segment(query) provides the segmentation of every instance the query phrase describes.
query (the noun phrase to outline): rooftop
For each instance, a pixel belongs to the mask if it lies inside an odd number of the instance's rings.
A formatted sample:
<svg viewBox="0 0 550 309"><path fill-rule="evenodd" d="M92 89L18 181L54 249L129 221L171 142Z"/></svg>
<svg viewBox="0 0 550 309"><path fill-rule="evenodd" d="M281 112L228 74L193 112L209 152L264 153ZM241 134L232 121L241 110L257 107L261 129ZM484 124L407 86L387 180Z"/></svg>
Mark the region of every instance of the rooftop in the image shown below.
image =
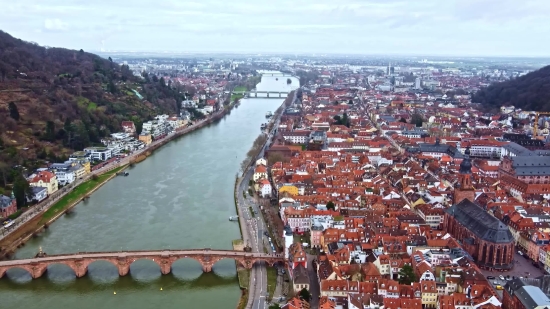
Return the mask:
<svg viewBox="0 0 550 309"><path fill-rule="evenodd" d="M465 199L447 209L446 212L481 239L495 243L508 243L513 241L512 235L507 226L498 219L492 216L479 206L467 199Z"/></svg>

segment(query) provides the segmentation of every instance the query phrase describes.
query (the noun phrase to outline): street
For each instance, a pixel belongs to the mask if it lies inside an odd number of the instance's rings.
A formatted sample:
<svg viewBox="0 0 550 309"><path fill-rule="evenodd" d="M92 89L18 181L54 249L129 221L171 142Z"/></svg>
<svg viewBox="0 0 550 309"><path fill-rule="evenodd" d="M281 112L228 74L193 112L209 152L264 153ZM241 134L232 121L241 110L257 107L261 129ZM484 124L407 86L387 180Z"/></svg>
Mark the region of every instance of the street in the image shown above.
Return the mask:
<svg viewBox="0 0 550 309"><path fill-rule="evenodd" d="M271 143L274 134L270 132L267 140L258 155L252 163L252 166L245 171L236 189L237 202L240 224L245 227L246 231L242 231L243 241L246 246L250 246L253 252L264 252L264 247L268 253L275 254L269 245L263 245L268 242L267 237L263 233L267 230L261 209L254 199L248 195L248 190L249 182L253 174L256 160L263 157L266 149ZM268 296L267 283L267 270L264 262L258 262L251 271L250 280L248 302L246 308L261 309L265 309L269 304L265 301ZM273 128L277 129L282 112L278 118L272 120L275 122ZM247 197L243 197L243 192L247 192ZM281 295L273 295L275 300ZM296 92L294 92L294 100L296 100ZM254 214L250 213L251 208ZM278 283L283 280L277 280Z"/></svg>
<svg viewBox="0 0 550 309"><path fill-rule="evenodd" d="M510 276L510 278L515 277L532 278L536 278L545 274L542 269L536 267L532 264L532 260L526 258L522 256L515 252L514 257L515 264L513 269L510 271L503 271L505 272L495 271L481 270L482 274L486 277L491 276L495 279L488 279L488 280L492 287L496 290L496 285L504 286L506 284L506 280L503 280L498 277L502 275L505 277ZM502 290L497 290L497 294L502 298Z"/></svg>

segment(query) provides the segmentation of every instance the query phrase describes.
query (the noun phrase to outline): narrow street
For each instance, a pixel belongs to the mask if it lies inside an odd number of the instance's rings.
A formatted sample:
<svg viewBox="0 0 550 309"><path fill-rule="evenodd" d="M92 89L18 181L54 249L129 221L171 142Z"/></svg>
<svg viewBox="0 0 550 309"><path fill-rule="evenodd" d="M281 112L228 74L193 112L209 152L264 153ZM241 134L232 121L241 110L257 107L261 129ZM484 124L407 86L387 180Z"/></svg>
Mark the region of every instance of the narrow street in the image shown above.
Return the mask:
<svg viewBox="0 0 550 309"><path fill-rule="evenodd" d="M319 281L317 276L316 267L313 266L313 262L316 258L316 255L307 254L307 258L308 262L307 268L310 282L310 286L309 291L311 295L310 305L312 309L316 309L319 307L320 289Z"/></svg>

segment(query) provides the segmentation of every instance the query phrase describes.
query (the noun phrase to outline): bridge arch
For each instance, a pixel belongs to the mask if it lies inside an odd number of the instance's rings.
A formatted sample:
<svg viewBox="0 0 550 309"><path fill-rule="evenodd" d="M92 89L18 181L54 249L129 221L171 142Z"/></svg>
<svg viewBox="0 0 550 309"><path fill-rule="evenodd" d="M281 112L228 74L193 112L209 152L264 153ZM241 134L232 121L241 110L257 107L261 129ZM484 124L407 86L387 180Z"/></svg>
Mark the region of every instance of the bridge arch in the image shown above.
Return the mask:
<svg viewBox="0 0 550 309"><path fill-rule="evenodd" d="M82 277L87 272L82 273L81 269L78 264L73 261L57 261L53 262L47 263L46 268L43 273L49 272L54 274L57 270L54 269L53 273L51 267L53 266L54 268L61 266L64 268L68 268L71 269L74 274L76 278Z"/></svg>
<svg viewBox="0 0 550 309"><path fill-rule="evenodd" d="M12 269L21 269L25 271L34 279L41 277L45 272L47 269L48 264L25 264L23 265L17 265L2 267L0 269L0 278L6 276L8 271Z"/></svg>
<svg viewBox="0 0 550 309"><path fill-rule="evenodd" d="M77 261L75 262L75 266L79 267L79 273L75 272L79 278L87 274L89 269L91 265L97 262L106 262L109 264L114 266L118 270L119 265L118 264L115 260L106 258L95 258L91 259L82 259L81 261Z"/></svg>
<svg viewBox="0 0 550 309"><path fill-rule="evenodd" d="M125 265L121 266L127 268L128 271L126 273L130 272L131 265L138 261L151 261L158 265L162 274L167 274L170 272L171 268L172 261L169 260L171 259L163 259L162 257L158 256L141 256L137 257L128 257ZM119 271L121 268L120 267L119 265ZM121 264L125 264L123 263L118 263Z"/></svg>
<svg viewBox="0 0 550 309"><path fill-rule="evenodd" d="M213 263L217 262L219 258L212 256L207 255L205 256L198 254L190 254L185 255L180 255L173 258L174 262L179 260L190 259L197 261L201 266L204 273L205 272L209 272L211 271L211 267Z"/></svg>
<svg viewBox="0 0 550 309"><path fill-rule="evenodd" d="M29 269L23 265L15 265L17 266L5 267L0 267L0 278L7 277L8 275L8 271L13 270L21 270L28 274L32 279L32 274L30 269Z"/></svg>

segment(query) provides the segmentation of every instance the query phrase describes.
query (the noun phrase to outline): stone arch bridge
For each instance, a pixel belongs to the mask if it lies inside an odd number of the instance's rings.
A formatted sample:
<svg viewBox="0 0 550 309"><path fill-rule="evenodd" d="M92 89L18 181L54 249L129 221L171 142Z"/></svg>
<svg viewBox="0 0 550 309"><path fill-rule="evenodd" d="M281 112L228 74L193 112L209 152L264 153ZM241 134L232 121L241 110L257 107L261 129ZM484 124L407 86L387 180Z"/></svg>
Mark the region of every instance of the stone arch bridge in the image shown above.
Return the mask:
<svg viewBox="0 0 550 309"><path fill-rule="evenodd" d="M162 274L166 274L170 273L172 264L177 260L185 258L194 259L200 263L204 272L211 272L214 264L223 259L232 259L246 268L250 269L257 261L263 261L272 266L278 262L285 262L281 254L270 254L225 250L197 249L191 249L189 250L170 250L148 251L108 252L77 253L73 254L51 255L27 259L0 261L0 279L4 276L9 269L16 268L24 269L29 272L33 279L41 277L46 271L49 265L56 264L63 264L68 266L74 271L77 278L83 277L88 272L88 267L92 262L99 261L107 261L117 266L120 277L128 274L130 270L130 265L134 262L142 259L151 260L159 265Z"/></svg>

